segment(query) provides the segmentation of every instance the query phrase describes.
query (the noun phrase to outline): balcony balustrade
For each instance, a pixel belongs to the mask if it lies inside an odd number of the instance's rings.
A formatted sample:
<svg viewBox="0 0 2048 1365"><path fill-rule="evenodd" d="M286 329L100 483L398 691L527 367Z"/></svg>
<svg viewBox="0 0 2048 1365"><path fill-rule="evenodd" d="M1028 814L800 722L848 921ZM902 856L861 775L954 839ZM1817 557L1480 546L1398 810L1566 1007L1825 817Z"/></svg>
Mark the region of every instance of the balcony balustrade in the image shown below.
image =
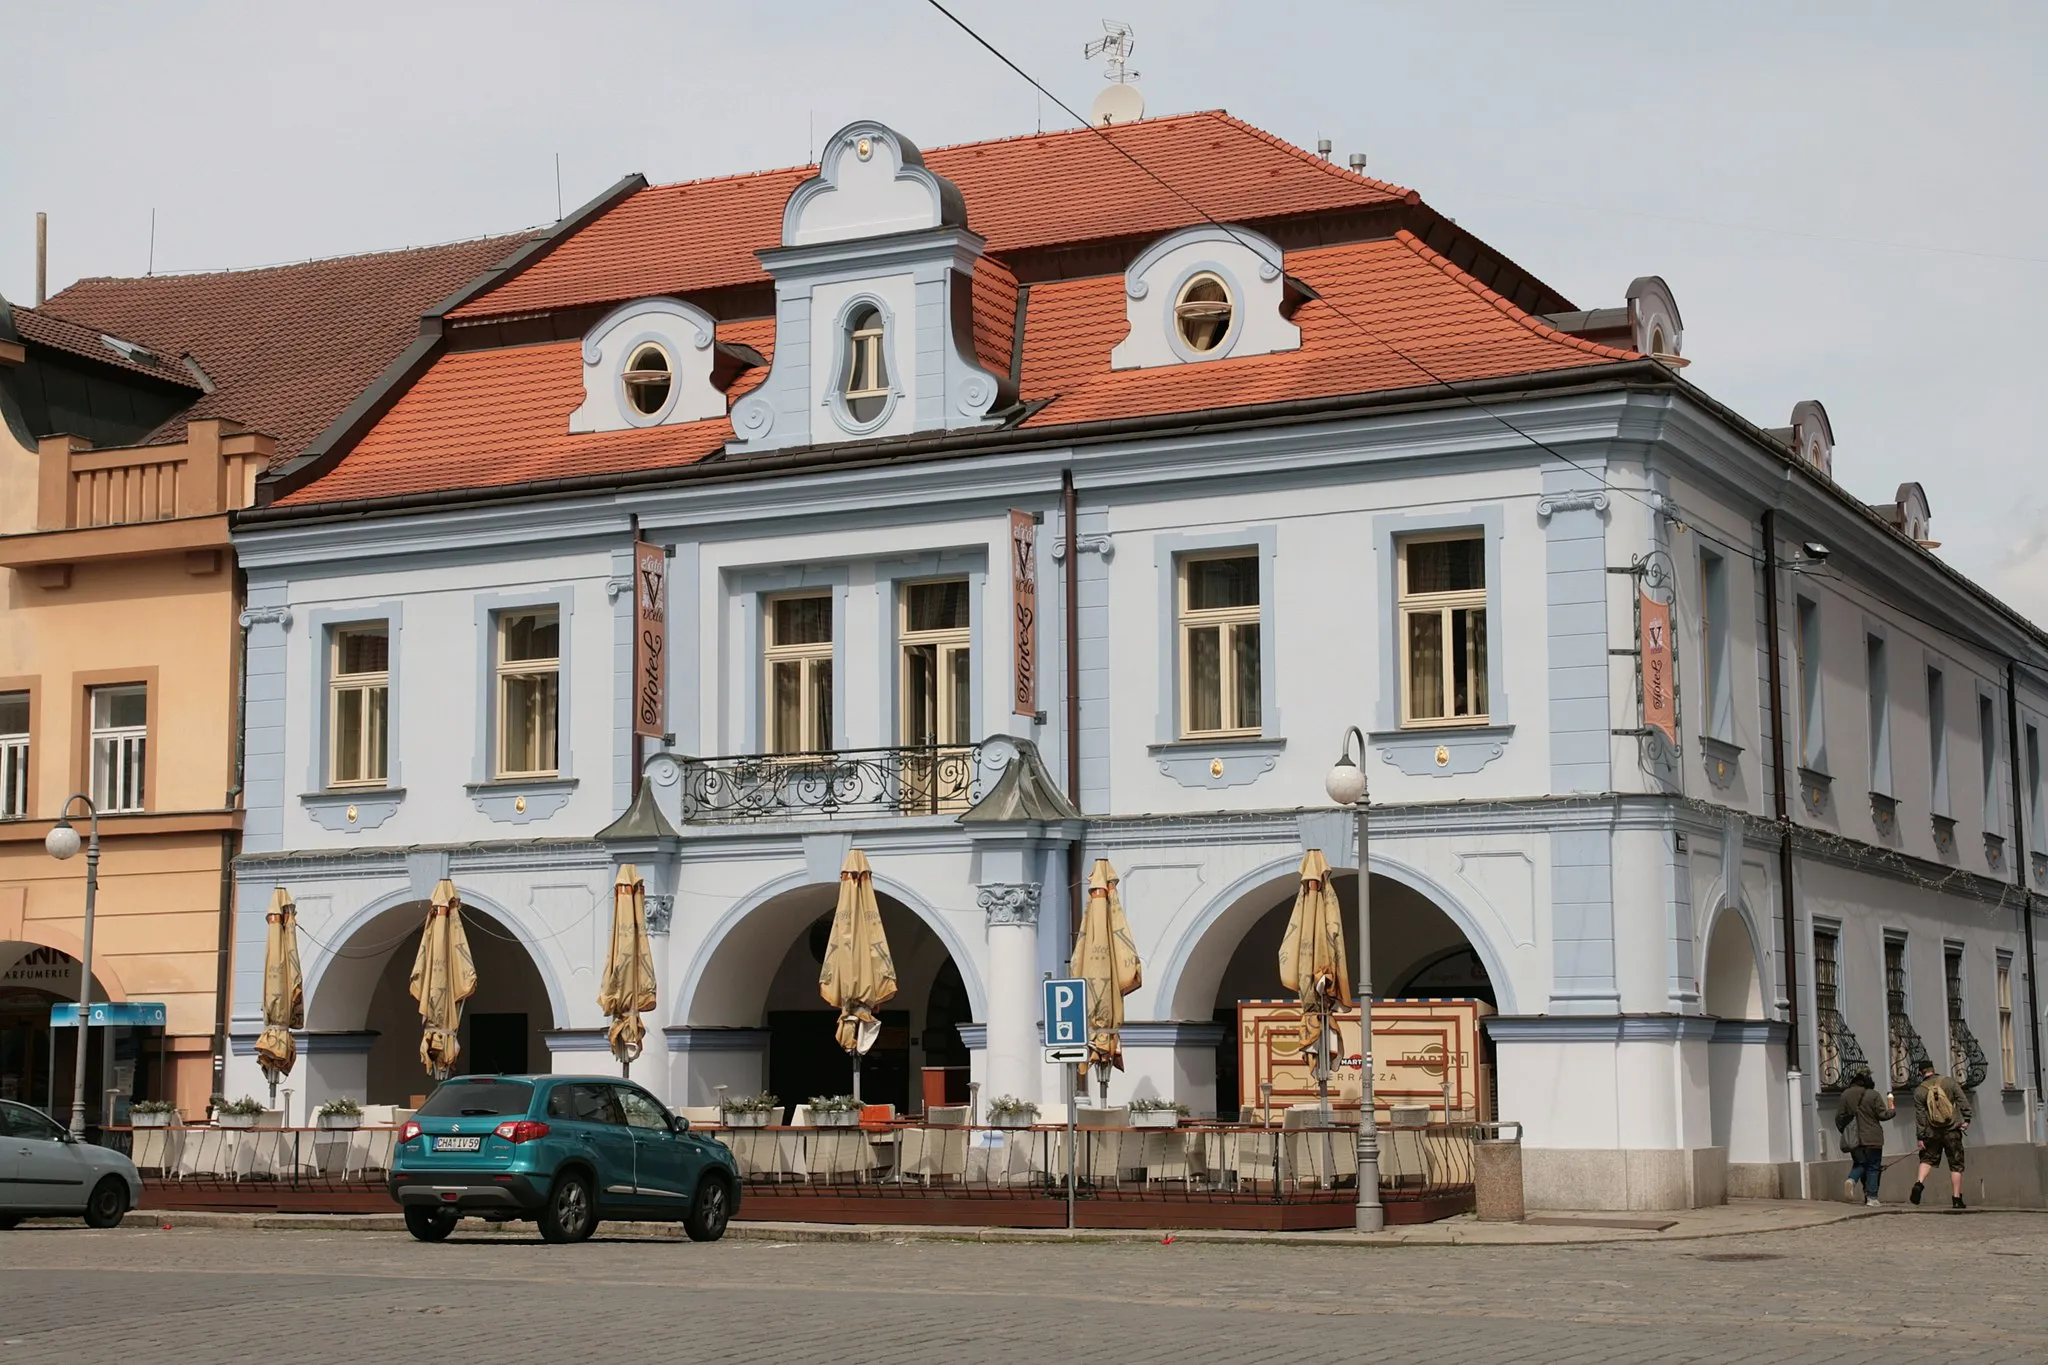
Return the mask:
<svg viewBox="0 0 2048 1365"><path fill-rule="evenodd" d="M989 789L1015 751L1010 745L987 743L969 746L916 746L680 759L683 819L693 823L730 823L857 814L934 815L963 813Z"/></svg>

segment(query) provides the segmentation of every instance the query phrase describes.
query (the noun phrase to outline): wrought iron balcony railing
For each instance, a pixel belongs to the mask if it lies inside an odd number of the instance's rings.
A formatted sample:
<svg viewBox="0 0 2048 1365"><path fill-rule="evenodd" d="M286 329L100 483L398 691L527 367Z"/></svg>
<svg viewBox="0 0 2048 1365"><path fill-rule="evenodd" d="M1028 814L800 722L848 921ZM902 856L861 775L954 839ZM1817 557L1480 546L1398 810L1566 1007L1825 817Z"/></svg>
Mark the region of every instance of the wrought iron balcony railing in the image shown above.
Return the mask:
<svg viewBox="0 0 2048 1365"><path fill-rule="evenodd" d="M1838 1092L1846 1088L1849 1078L1869 1063L1859 1041L1838 1010L1823 1005L1818 1011L1817 1039L1821 1090L1825 1092Z"/></svg>
<svg viewBox="0 0 2048 1365"><path fill-rule="evenodd" d="M1951 1074L1964 1088L1973 1090L1980 1086L1988 1074L1988 1059L1961 1014L1951 1013L1949 1022L1951 1065Z"/></svg>
<svg viewBox="0 0 2048 1365"><path fill-rule="evenodd" d="M977 744L680 759L683 819L698 823L723 823L848 814L942 814L964 812L988 790L1012 756L1008 745Z"/></svg>
<svg viewBox="0 0 2048 1365"><path fill-rule="evenodd" d="M1888 1026L1890 1048L1889 1067L1891 1082L1895 1090L1908 1090L1919 1083L1923 1066L1930 1059L1920 1035L1903 1009L1894 1009L1890 1014Z"/></svg>

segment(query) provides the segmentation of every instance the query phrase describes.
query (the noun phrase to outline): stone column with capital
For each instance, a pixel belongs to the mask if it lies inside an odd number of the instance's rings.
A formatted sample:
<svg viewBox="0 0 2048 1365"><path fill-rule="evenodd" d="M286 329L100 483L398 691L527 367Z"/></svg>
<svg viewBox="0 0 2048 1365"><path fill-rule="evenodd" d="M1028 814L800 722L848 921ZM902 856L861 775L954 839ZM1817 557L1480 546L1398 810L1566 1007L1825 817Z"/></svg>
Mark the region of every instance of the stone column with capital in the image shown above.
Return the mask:
<svg viewBox="0 0 2048 1365"><path fill-rule="evenodd" d="M981 884L977 901L986 914L988 955L987 1001L988 1009L984 1101L1003 1094L1037 1102L1041 1052L1038 1028L1038 916L1041 888L1039 883L994 882Z"/></svg>

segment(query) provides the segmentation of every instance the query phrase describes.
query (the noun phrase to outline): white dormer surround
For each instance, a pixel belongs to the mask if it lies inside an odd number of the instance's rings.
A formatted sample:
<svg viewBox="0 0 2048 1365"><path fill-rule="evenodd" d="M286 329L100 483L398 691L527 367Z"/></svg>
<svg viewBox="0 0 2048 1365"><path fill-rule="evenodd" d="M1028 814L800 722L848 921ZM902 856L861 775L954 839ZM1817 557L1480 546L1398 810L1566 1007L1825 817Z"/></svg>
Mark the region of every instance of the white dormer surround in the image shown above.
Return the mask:
<svg viewBox="0 0 2048 1365"><path fill-rule="evenodd" d="M1834 442L1830 422L1824 406L1817 400L1803 400L1795 405L1791 418L1792 445L1796 455L1821 473L1832 476L1832 451Z"/></svg>
<svg viewBox="0 0 2048 1365"><path fill-rule="evenodd" d="M988 414L1014 397L1010 379L982 368L974 349L972 276L986 243L967 229L964 202L956 186L926 169L916 146L876 121L850 124L827 140L817 175L796 187L785 208L782 246L758 253L777 290L777 332L772 368L764 383L732 408L733 451L756 451L994 425Z"/></svg>
<svg viewBox="0 0 2048 1365"><path fill-rule="evenodd" d="M1174 232L1149 246L1127 269L1125 291L1130 332L1110 353L1113 370L1163 366L1300 349L1300 330L1287 318L1283 253L1269 238L1245 228L1207 225Z"/></svg>
<svg viewBox="0 0 2048 1365"><path fill-rule="evenodd" d="M570 433L613 431L683 423L724 416L726 409L725 395L713 378L716 322L701 309L673 298L651 298L626 303L610 312L588 332L582 346L584 401L569 417ZM668 372L665 386L656 376L662 368Z"/></svg>
<svg viewBox="0 0 2048 1365"><path fill-rule="evenodd" d="M1675 358L1682 354L1682 320L1674 296L1660 276L1644 276L1632 281L1626 293L1632 348L1644 355Z"/></svg>

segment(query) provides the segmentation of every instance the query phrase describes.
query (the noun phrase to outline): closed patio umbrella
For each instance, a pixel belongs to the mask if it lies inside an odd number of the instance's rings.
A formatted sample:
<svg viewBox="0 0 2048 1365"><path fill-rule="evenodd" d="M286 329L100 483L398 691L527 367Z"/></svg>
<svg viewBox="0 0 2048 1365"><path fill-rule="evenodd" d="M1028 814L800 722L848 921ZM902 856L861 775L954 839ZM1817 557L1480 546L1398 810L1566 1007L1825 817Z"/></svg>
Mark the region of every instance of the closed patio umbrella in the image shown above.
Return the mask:
<svg viewBox="0 0 2048 1365"><path fill-rule="evenodd" d="M1306 851L1299 869L1299 889L1279 950L1278 968L1283 987L1297 994L1300 1004L1302 1054L1314 1049L1321 1106L1327 1111L1330 1073L1325 1038L1331 1011L1350 1007L1352 1000L1347 984L1348 967L1339 904L1322 851L1313 849Z"/></svg>
<svg viewBox="0 0 2048 1365"><path fill-rule="evenodd" d="M436 886L408 986L418 1004L424 1031L419 1055L426 1070L437 1081L448 1078L460 1053L458 1037L462 1002L474 994L477 982L475 967L461 919L459 894L451 880L441 879Z"/></svg>
<svg viewBox="0 0 2048 1365"><path fill-rule="evenodd" d="M853 1058L853 1096L860 1097L860 1057L872 1047L881 1030L876 1011L897 993L897 977L872 886L872 870L862 851L854 849L849 851L841 871L837 902L821 970L820 994L840 1014L835 1035L838 1045Z"/></svg>
<svg viewBox="0 0 2048 1365"><path fill-rule="evenodd" d="M263 1028L255 1045L257 1057L274 1091L280 1077L290 1074L296 1061L296 1046L292 1031L304 1026L303 976L298 948L295 905L290 894L284 887L276 887L266 917L266 940L264 965Z"/></svg>
<svg viewBox="0 0 2048 1365"><path fill-rule="evenodd" d="M623 1074L630 1075L630 1065L642 1052L645 1030L640 1014L656 1007L657 991L653 957L645 916L645 887L634 864L622 865L615 877L613 915L609 950L598 1000L600 1007L613 1021L608 1034L612 1054L621 1062Z"/></svg>
<svg viewBox="0 0 2048 1365"><path fill-rule="evenodd" d="M1142 985L1142 970L1121 902L1118 877L1107 859L1097 859L1090 873L1087 899L1070 963L1070 974L1087 982L1089 1031L1088 1058L1081 1071L1084 1078L1088 1068L1094 1068L1105 1104L1109 1068L1123 1069L1119 1032L1124 1021L1124 997Z"/></svg>

